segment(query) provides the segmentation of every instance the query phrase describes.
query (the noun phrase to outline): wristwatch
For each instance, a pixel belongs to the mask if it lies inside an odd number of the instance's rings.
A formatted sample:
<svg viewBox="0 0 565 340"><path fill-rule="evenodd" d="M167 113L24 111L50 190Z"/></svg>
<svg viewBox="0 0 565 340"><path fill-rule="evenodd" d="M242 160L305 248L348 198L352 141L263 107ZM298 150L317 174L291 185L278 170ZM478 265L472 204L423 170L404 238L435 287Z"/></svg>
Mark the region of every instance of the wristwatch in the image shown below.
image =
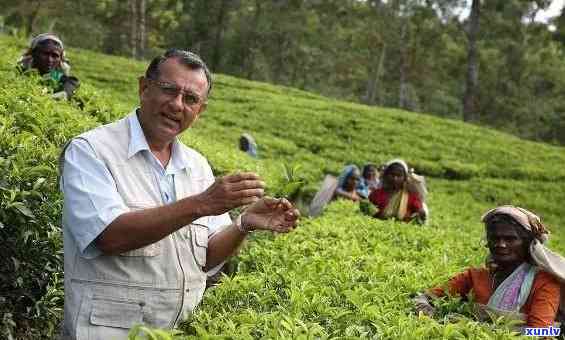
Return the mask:
<svg viewBox="0 0 565 340"><path fill-rule="evenodd" d="M242 223L242 218L243 214L240 214L235 220L234 224L237 229L243 233L249 233L253 230L250 230L248 226L244 226Z"/></svg>

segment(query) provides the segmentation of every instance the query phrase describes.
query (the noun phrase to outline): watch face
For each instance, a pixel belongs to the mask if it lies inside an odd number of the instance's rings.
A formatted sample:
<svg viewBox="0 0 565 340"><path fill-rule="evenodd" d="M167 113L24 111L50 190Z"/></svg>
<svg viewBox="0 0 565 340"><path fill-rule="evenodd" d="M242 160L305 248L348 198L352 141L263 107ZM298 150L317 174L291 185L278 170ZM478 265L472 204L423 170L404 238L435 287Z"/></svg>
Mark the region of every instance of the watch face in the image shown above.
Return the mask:
<svg viewBox="0 0 565 340"><path fill-rule="evenodd" d="M241 214L236 218L235 223L235 225L238 230L244 233L248 232L244 227L242 224L242 216Z"/></svg>

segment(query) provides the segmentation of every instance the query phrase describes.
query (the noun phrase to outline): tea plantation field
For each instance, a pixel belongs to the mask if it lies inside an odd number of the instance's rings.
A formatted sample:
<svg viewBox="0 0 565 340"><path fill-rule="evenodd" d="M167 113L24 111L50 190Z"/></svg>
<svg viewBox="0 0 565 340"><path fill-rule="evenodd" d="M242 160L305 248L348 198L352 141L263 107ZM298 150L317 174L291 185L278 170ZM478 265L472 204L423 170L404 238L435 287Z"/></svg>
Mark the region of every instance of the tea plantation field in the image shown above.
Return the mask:
<svg viewBox="0 0 565 340"><path fill-rule="evenodd" d="M357 205L343 201L333 202L319 219L303 218L298 230L287 235L254 234L230 265L234 272L206 292L202 305L181 327L183 334L167 334L164 338L213 338L250 339L254 338L339 339L373 338L380 339L515 339L514 335L502 325L479 323L466 315L455 319L447 314L462 311L453 300L445 302L437 319L412 314L409 294L443 282L466 266L482 264L487 250L481 243L482 227L478 220L484 211L499 204L516 204L540 213L553 233L549 246L565 255L565 215L562 207L565 200L565 149L518 139L510 135L456 121L397 110L364 106L330 99L295 89L253 82L217 74L209 108L195 126L181 137L185 143L206 155L218 175L240 170L253 170L264 176L271 194L293 196L306 200L312 196L325 173L337 174L345 164L381 163L391 158L405 158L419 173L426 174L430 191L431 224L422 226L375 220L360 213ZM137 80L148 63L73 49L67 51L75 73L83 82L78 97L83 102L82 108L75 102L54 102L34 77L20 77L14 70L15 61L25 46L25 41L0 35L0 172L0 272L0 338L53 338L62 314L62 238L60 228L61 196L57 189L57 160L62 144L82 131L126 115L137 104ZM260 159L254 160L237 150L237 139L242 132L252 132L259 144Z"/></svg>

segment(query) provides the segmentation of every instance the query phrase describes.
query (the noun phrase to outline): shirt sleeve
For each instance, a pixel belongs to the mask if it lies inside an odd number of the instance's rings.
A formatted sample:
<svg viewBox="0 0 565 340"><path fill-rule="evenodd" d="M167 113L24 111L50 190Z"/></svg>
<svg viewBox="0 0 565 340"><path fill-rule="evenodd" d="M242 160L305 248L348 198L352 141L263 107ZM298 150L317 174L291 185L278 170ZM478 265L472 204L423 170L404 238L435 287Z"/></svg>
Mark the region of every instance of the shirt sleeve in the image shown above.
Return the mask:
<svg viewBox="0 0 565 340"><path fill-rule="evenodd" d="M224 214L216 216L210 216L208 219L208 225L209 239L211 238L217 233L227 226L231 225L232 221L228 213L224 213Z"/></svg>
<svg viewBox="0 0 565 340"><path fill-rule="evenodd" d="M64 197L63 222L64 229L69 232L79 248L79 253L86 258L94 258L101 255L101 251L97 249L93 241L97 238L112 221L120 215L129 211L122 199L118 194L114 180L105 164L97 157L92 147L86 140L78 138L73 140L65 151L62 179L60 184Z"/></svg>
<svg viewBox="0 0 565 340"><path fill-rule="evenodd" d="M547 327L553 324L557 314L560 300L560 287L558 282L548 274L544 272L540 272L532 288L532 291L529 302L531 306L527 319L527 327Z"/></svg>
<svg viewBox="0 0 565 340"><path fill-rule="evenodd" d="M451 295L465 296L469 293L472 288L472 281L471 272L469 268L468 270L456 275L450 279L447 285L448 290ZM443 286L437 286L427 291L434 295L440 297L445 295L445 291Z"/></svg>
<svg viewBox="0 0 565 340"><path fill-rule="evenodd" d="M410 193L409 198L409 209L411 213L414 213L420 211L423 207L422 201L420 199L417 194L414 193Z"/></svg>
<svg viewBox="0 0 565 340"><path fill-rule="evenodd" d="M383 210L384 206L381 192L383 191L379 189L372 191L369 196L369 200L380 210Z"/></svg>

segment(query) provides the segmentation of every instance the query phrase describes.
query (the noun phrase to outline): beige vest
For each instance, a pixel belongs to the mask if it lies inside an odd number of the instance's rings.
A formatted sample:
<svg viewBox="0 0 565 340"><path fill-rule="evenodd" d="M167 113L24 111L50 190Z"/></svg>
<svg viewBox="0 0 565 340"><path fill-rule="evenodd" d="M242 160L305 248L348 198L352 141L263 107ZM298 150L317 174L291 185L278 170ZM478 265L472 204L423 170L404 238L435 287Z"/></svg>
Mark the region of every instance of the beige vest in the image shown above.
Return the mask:
<svg viewBox="0 0 565 340"><path fill-rule="evenodd" d="M206 260L208 237L206 217L195 223L187 226L153 244L115 256L102 255L93 259L85 259L79 255L77 246L69 232L64 231L65 271L65 307L64 334L70 339L124 339L131 327L140 323L161 328L172 328L190 314L202 298L205 287L206 274L203 270ZM119 193L130 210L144 209L163 205L160 192L150 165L140 152L127 159L130 136L129 122L126 118L117 122L97 128L78 137L87 140L106 165L114 179ZM183 151L203 160L179 175L175 175L175 189L178 200L204 191L211 183L210 168L201 155L183 145Z"/></svg>

